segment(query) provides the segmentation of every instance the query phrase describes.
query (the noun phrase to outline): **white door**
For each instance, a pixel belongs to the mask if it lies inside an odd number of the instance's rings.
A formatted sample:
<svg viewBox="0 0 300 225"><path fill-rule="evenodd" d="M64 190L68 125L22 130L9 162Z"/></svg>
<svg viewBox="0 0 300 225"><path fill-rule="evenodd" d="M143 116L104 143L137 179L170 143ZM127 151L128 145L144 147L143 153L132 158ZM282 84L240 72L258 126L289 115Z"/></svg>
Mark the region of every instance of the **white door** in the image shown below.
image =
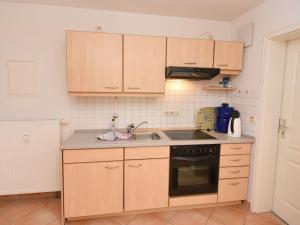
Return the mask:
<svg viewBox="0 0 300 225"><path fill-rule="evenodd" d="M300 39L287 42L287 49L286 62L284 87L282 100L281 119L281 128L279 133L277 166L276 171L276 177L273 208L274 213L291 225L300 225Z"/></svg>

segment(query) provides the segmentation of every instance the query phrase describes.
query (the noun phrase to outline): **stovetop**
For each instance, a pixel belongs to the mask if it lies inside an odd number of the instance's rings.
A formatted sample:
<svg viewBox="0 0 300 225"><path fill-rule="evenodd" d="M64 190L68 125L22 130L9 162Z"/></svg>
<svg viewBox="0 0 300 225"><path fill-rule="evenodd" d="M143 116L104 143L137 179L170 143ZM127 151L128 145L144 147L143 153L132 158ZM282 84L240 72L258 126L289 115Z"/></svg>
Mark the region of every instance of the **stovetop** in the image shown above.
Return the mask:
<svg viewBox="0 0 300 225"><path fill-rule="evenodd" d="M168 131L164 131L168 137L172 140L195 140L212 139L216 139L216 138L200 130L166 130Z"/></svg>

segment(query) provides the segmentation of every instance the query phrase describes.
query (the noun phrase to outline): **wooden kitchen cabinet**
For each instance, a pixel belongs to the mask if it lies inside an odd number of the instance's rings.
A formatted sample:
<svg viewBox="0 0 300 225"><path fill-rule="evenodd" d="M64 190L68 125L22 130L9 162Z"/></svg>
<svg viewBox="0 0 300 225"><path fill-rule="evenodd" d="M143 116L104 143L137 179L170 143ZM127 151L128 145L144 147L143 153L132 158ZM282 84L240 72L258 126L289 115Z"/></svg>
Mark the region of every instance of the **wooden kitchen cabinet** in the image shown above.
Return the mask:
<svg viewBox="0 0 300 225"><path fill-rule="evenodd" d="M242 69L243 65L243 44L242 42L222 41L215 41L214 60L214 67L216 68L220 68L221 70L221 74L236 75L240 73Z"/></svg>
<svg viewBox="0 0 300 225"><path fill-rule="evenodd" d="M214 49L214 40L187 39L189 38L167 38L167 66L190 67L198 67L211 68L213 67Z"/></svg>
<svg viewBox="0 0 300 225"><path fill-rule="evenodd" d="M168 157L163 159L157 159L135 160L131 160L125 161L124 172L124 180L125 178L124 187L124 207L125 211L148 209L153 209L157 208L168 207L168 193L169 171L169 161Z"/></svg>
<svg viewBox="0 0 300 225"><path fill-rule="evenodd" d="M122 92L122 34L112 34L96 32L89 32L67 31L66 35L67 43L67 70L68 92L71 93L107 93Z"/></svg>
<svg viewBox="0 0 300 225"><path fill-rule="evenodd" d="M165 70L166 38L162 37L141 36L135 35L124 35L124 92L129 93L164 93L165 83Z"/></svg>
<svg viewBox="0 0 300 225"><path fill-rule="evenodd" d="M219 202L236 201L240 200L244 200L247 198L248 178L240 178L238 179L229 179L219 180L219 184L218 199Z"/></svg>
<svg viewBox="0 0 300 225"><path fill-rule="evenodd" d="M101 162L79 163L64 164L63 168L64 180L64 208L65 218L80 217L122 212L123 208L123 161L117 161L113 162Z"/></svg>

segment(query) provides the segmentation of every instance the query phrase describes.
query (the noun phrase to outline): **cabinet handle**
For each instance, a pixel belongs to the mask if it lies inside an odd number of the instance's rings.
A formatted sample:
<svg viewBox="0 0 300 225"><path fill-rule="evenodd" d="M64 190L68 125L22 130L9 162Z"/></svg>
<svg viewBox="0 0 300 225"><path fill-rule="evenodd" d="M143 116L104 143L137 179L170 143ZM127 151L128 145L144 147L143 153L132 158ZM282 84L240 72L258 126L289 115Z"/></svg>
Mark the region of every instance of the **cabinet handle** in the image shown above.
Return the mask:
<svg viewBox="0 0 300 225"><path fill-rule="evenodd" d="M225 66L225 67L229 65L227 64L217 64L217 66Z"/></svg>
<svg viewBox="0 0 300 225"><path fill-rule="evenodd" d="M236 162L241 161L241 158L237 159L231 159L230 161Z"/></svg>
<svg viewBox="0 0 300 225"><path fill-rule="evenodd" d="M119 166L105 166L106 169L115 169L119 168Z"/></svg>
<svg viewBox="0 0 300 225"><path fill-rule="evenodd" d="M127 87L127 89L137 90L142 88L139 87Z"/></svg>
<svg viewBox="0 0 300 225"><path fill-rule="evenodd" d="M236 150L242 149L242 147L231 147L231 149Z"/></svg>
<svg viewBox="0 0 300 225"><path fill-rule="evenodd" d="M128 164L130 165L127 166L134 168L140 167L144 164L132 165Z"/></svg>
<svg viewBox="0 0 300 225"><path fill-rule="evenodd" d="M190 65L194 65L198 63L194 62L186 62L183 64Z"/></svg>
<svg viewBox="0 0 300 225"><path fill-rule="evenodd" d="M118 89L120 87L114 86L115 87L111 86L108 86L104 88L107 89Z"/></svg>
<svg viewBox="0 0 300 225"><path fill-rule="evenodd" d="M233 171L229 171L229 173L235 174L240 173L240 170L237 170Z"/></svg>
<svg viewBox="0 0 300 225"><path fill-rule="evenodd" d="M234 186L238 185L239 183L240 182L235 182L233 183L228 183L229 185Z"/></svg>

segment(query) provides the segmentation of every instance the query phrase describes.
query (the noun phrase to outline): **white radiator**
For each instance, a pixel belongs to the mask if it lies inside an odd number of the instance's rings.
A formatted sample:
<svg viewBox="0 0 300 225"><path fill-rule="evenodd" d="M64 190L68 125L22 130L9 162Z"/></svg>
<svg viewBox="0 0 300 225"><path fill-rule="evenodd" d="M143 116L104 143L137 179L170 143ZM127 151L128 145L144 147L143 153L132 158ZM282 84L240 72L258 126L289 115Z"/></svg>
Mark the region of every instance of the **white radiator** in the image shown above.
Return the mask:
<svg viewBox="0 0 300 225"><path fill-rule="evenodd" d="M60 153L60 126L58 120L42 120L40 121L0 121L0 195L31 193L56 191L60 190L60 171L59 167Z"/></svg>

